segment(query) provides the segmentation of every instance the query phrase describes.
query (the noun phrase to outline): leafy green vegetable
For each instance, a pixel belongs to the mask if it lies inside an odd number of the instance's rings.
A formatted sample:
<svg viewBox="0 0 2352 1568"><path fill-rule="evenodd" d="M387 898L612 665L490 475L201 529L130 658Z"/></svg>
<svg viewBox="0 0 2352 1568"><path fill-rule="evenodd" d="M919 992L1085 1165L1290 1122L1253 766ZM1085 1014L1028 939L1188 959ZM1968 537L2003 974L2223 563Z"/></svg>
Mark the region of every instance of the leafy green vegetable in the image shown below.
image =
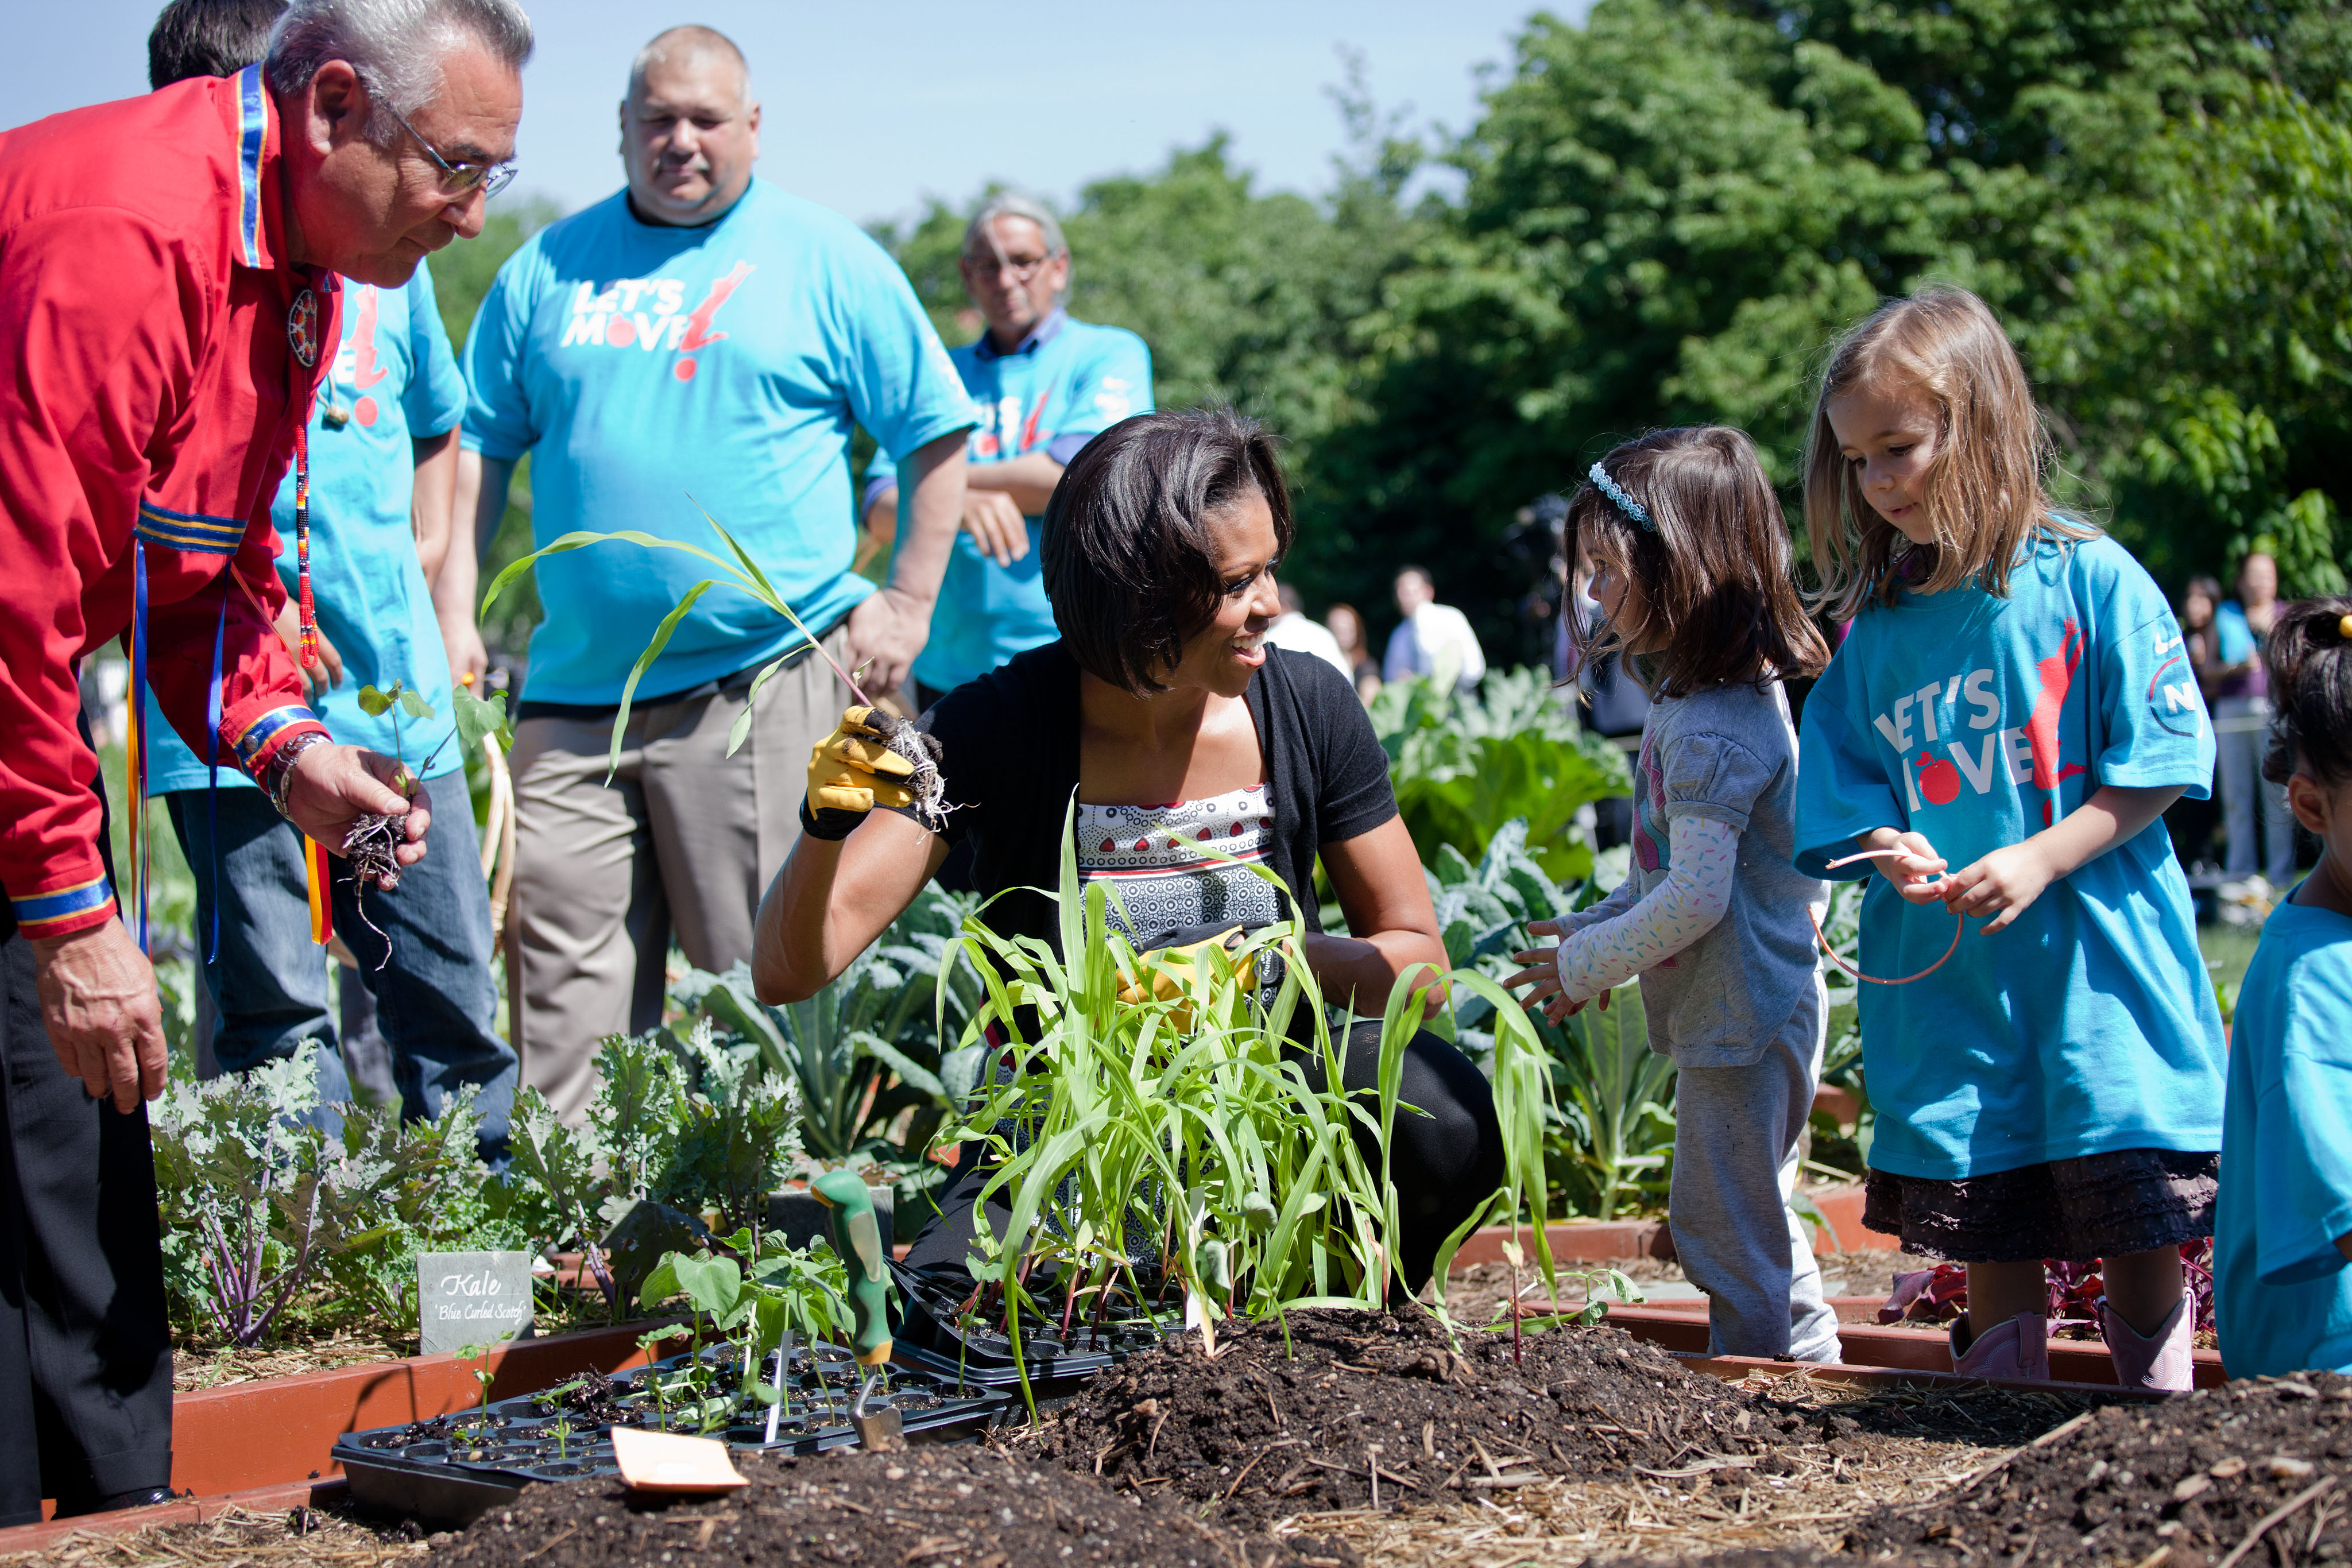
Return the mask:
<svg viewBox="0 0 2352 1568"><path fill-rule="evenodd" d="M1433 865L1447 848L1473 863L1484 856L1496 831L1514 818L1527 823L1527 850L1550 879L1568 882L1590 874L1591 852L1574 822L1579 810L1594 800L1630 792L1631 779L1622 753L1598 736L1583 731L1568 699L1551 688L1542 671L1526 669L1489 674L1482 696L1454 696L1416 678L1383 686L1370 707L1372 722L1391 761L1391 773L1401 812L1426 863Z"/></svg>

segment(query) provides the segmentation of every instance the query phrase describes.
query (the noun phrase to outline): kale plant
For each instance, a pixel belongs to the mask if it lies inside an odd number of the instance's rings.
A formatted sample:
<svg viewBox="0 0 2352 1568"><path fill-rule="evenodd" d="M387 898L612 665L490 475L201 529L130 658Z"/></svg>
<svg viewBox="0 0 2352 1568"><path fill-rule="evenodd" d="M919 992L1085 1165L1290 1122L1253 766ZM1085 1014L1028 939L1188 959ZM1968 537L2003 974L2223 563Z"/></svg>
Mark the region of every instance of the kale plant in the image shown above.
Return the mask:
<svg viewBox="0 0 2352 1568"><path fill-rule="evenodd" d="M805 1001L771 1008L756 999L747 964L719 975L693 971L672 990L674 998L756 1050L773 1070L797 1085L802 1104L802 1138L810 1155L826 1161L919 1159L958 1092L969 1092L971 1071L943 1073L942 1039L955 1039L981 1003L981 982L971 967L953 961L957 932L976 901L927 885L899 917L834 981ZM894 1139L888 1130L903 1115L908 1124Z"/></svg>
<svg viewBox="0 0 2352 1568"><path fill-rule="evenodd" d="M317 1108L315 1042L304 1042L292 1057L203 1083L176 1074L150 1116L169 1286L197 1318L238 1347L260 1343L307 1285L336 1234L338 1209L321 1180L325 1136L308 1118Z"/></svg>

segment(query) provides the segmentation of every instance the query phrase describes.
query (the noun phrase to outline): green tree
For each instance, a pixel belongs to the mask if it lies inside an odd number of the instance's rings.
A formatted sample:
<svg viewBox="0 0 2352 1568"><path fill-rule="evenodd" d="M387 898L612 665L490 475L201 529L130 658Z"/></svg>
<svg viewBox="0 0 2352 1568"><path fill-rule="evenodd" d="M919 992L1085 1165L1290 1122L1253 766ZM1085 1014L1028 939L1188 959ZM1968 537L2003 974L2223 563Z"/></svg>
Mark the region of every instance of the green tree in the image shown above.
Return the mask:
<svg viewBox="0 0 2352 1568"><path fill-rule="evenodd" d="M2027 336L2035 358L2081 414L2083 441L2116 494L2118 531L2160 572L2176 580L2233 562L2252 548L2275 555L2288 595L2344 591L2334 534L2347 495L2341 470L2352 384L2352 94L2340 85L2326 104L2260 81L2238 103L2172 122L2136 160L2141 190L2085 210L2073 247L2074 305Z"/></svg>
<svg viewBox="0 0 2352 1568"><path fill-rule="evenodd" d="M2027 353L2074 471L2069 498L2111 503L2117 533L2173 580L2261 539L2274 546L2295 590L2328 585L2344 484L2318 457L2347 445L2347 179L2344 84L2352 31L2342 6L2230 0L1598 0L1581 28L1537 14L1476 127L1446 157L1466 176L1465 196L1359 329L1350 419L1315 452L1312 493L1346 513L1348 527L1310 529L1312 559L1328 588L1373 599L1399 559L1434 558L1490 637L1521 586L1492 545L1530 497L1571 484L1598 451L1653 425L1720 420L1749 429L1779 480L1792 484L1820 350L1879 298L1941 278L1983 292Z"/></svg>
<svg viewBox="0 0 2352 1568"><path fill-rule="evenodd" d="M1333 190L1322 200L1255 190L1252 174L1231 164L1223 134L1192 150L1176 152L1157 173L1110 178L1087 186L1063 222L1075 263L1068 308L1077 318L1133 329L1146 340L1153 357L1156 402L1166 408L1226 402L1261 420L1287 441L1293 476L1311 486L1318 438L1356 413L1350 403L1359 322L1374 308L1383 278L1408 264L1416 246L1440 231L1445 214L1434 201L1408 211L1398 198L1425 155L1419 142L1400 133L1401 114L1381 114L1363 87L1360 61L1350 61L1346 85L1331 93L1348 134L1349 154L1335 163ZM906 231L880 230L948 342L971 341L982 327L965 295L956 263L966 223L992 189L954 207L939 203Z"/></svg>

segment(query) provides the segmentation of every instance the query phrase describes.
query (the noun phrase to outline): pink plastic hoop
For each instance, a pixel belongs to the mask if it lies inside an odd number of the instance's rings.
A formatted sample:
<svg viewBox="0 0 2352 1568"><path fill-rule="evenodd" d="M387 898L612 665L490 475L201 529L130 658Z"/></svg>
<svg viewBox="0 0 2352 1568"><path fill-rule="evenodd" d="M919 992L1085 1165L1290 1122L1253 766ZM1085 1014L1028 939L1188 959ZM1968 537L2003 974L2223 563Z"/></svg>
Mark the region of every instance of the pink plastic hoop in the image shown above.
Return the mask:
<svg viewBox="0 0 2352 1568"><path fill-rule="evenodd" d="M1835 967L1859 982L1892 986L1906 985L1927 977L1943 966L1955 954L1965 927L1965 915L1956 913L1956 926L1952 941L1944 955L1926 968L1911 976L1895 978L1867 976L1843 960L1830 944L1817 916L1813 915L1809 904L1808 911L1822 949ZM1827 869L1835 869L1860 860L1899 855L1909 852L1889 848L1857 852L1826 862Z"/></svg>

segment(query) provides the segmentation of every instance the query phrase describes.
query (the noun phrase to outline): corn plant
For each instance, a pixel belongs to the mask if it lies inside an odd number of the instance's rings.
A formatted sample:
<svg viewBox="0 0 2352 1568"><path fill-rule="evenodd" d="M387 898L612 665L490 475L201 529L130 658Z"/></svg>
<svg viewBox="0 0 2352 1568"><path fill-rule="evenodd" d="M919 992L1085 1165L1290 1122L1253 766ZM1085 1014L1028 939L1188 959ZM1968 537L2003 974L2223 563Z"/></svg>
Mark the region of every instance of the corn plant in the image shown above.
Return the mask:
<svg viewBox="0 0 2352 1568"><path fill-rule="evenodd" d="M662 622L627 675L613 727L608 768L616 769L635 690L698 601L711 589L727 586L742 591L788 622L804 638L756 672L740 711L731 727L726 754L731 757L747 738L759 694L770 679L803 651L814 650L830 664L858 700L871 706L848 671L843 670L775 588L753 558L717 519L694 504L730 552L731 559L682 540L664 538L638 530L572 531L502 569L485 592L482 607L485 614L506 588L541 558L607 542L628 542L648 549L678 550L719 567L724 577L702 580L690 586Z"/></svg>
<svg viewBox="0 0 2352 1568"><path fill-rule="evenodd" d="M987 999L966 1027L967 1042L996 1025L1011 1071L999 1071L944 1135L984 1144L992 1167L976 1214L977 1247L966 1266L1001 1309L1016 1363L1025 1321L1047 1321L1029 1282L1047 1264L1059 1275L1066 1327L1083 1299L1102 1313L1115 1293L1150 1307L1171 1283L1181 1290L1185 1320L1214 1352L1216 1324L1231 1313L1260 1318L1310 1305L1381 1306L1400 1274L1392 1246L1399 1209L1388 1158L1397 1116L1420 1113L1398 1099L1403 1051L1421 1023L1428 976L1400 977L1383 1011L1376 1091L1353 1097L1344 1090L1340 1053L1295 922L1275 923L1192 963L1138 954L1110 917L1110 887L1081 883L1066 825L1059 875L1059 945L991 932L982 914L966 922L964 943L987 988ZM1543 1074L1512 1070L1497 1082L1497 1095L1522 1123L1528 1116L1508 1096L1545 1093ZM1475 987L1513 1016L1517 1004L1486 977L1459 972L1446 978ZM1277 954L1284 961L1281 987L1267 1006L1253 980ZM991 1227L986 1201L1005 1194L1010 1219L1001 1235ZM1134 1231L1157 1239L1149 1257L1137 1258L1128 1241ZM1320 1058L1324 1087L1313 1088L1300 1055ZM1538 1153L1514 1165L1519 1177L1540 1169Z"/></svg>

